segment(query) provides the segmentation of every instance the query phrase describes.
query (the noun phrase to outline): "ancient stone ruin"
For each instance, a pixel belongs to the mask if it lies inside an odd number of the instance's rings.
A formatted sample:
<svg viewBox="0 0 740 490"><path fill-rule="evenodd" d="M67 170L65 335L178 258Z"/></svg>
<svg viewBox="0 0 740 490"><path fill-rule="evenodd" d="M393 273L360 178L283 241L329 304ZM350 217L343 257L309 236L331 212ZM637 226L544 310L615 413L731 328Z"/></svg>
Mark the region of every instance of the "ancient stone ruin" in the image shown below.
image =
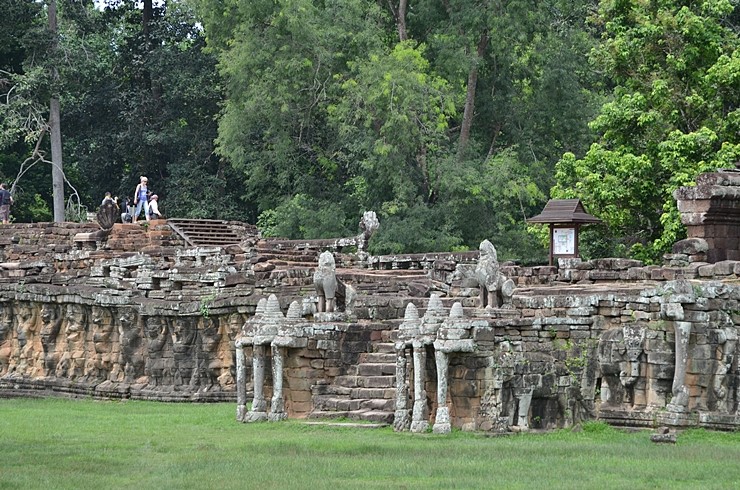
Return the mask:
<svg viewBox="0 0 740 490"><path fill-rule="evenodd" d="M345 417L391 424L399 431L448 433L452 428L497 432L564 427L592 418L619 425L735 429L740 427L738 344L740 320L740 259L733 255L738 248L737 204L740 199L740 174L728 171L701 177L697 188L676 192L688 226L700 226L675 247L662 266L625 259L561 259L557 266L526 267L498 261L494 245L484 240L477 252L369 256L366 243L378 225L374 212L364 214L358 236L319 240L266 240L249 224L208 220L151 221L148 226L117 223L103 233L99 224L15 224L0 228L0 396L84 396L182 401L236 401L236 419L243 422L297 418Z"/></svg>

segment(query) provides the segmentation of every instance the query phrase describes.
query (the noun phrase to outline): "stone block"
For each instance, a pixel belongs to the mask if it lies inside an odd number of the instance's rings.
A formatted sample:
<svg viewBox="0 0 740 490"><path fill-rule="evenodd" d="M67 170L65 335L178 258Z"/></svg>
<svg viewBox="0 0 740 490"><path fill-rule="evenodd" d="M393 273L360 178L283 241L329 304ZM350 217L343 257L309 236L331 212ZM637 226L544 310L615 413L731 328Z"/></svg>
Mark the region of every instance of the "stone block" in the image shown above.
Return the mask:
<svg viewBox="0 0 740 490"><path fill-rule="evenodd" d="M312 398L310 391L298 390L291 389L289 394L291 402L310 402Z"/></svg>

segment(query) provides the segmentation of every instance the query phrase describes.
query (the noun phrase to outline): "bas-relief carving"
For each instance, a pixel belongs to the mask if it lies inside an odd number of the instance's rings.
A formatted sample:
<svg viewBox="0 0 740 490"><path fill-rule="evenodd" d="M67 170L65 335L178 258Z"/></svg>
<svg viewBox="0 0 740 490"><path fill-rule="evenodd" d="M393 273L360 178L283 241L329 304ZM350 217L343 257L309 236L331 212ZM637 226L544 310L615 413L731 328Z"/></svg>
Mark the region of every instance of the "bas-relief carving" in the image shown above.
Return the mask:
<svg viewBox="0 0 740 490"><path fill-rule="evenodd" d="M0 377L6 374L10 365L11 355L13 351L12 340L13 320L12 307L5 303L0 303Z"/></svg>
<svg viewBox="0 0 740 490"><path fill-rule="evenodd" d="M29 302L17 302L13 307L14 316L15 344L13 347L13 353L10 364L9 371L21 376L25 375L32 376L34 372L35 365L38 358L43 352L38 336L37 311L33 304Z"/></svg>
<svg viewBox="0 0 740 490"><path fill-rule="evenodd" d="M223 336L223 329L217 318L210 317L204 317L199 320L199 328L200 344L199 348L201 355L198 356L197 380L197 385L206 391L218 385L218 379L222 372L223 365L219 356L219 349Z"/></svg>
<svg viewBox="0 0 740 490"><path fill-rule="evenodd" d="M56 365L55 374L58 377L65 378L73 380L83 375L86 356L87 313L84 306L76 304L68 304L66 307L66 315L62 325L64 334L63 339L57 342L64 351Z"/></svg>
<svg viewBox="0 0 740 490"><path fill-rule="evenodd" d="M172 318L172 330L171 334L174 365L172 369L174 377L173 383L178 386L188 386L192 387L198 385L198 379L196 367L198 360L196 349L197 332L194 317L184 316L180 316Z"/></svg>
<svg viewBox="0 0 740 490"><path fill-rule="evenodd" d="M235 341L246 321L245 315L238 313L233 313L229 315L220 317L220 321L222 325L221 331L225 333L218 347L216 363L213 367L221 370L217 378L219 386L224 387L233 387L236 382L236 356Z"/></svg>
<svg viewBox="0 0 740 490"><path fill-rule="evenodd" d="M136 312L131 308L122 308L117 310L116 323L118 329L120 344L119 370L116 377L111 380L113 381L131 383L144 375L145 356L143 352L143 340L142 325Z"/></svg>
<svg viewBox="0 0 740 490"><path fill-rule="evenodd" d="M169 318L160 316L150 316L145 319L144 330L146 338L145 343L146 347L145 368L146 379L148 388L155 388L159 386L172 384L171 347L168 342L169 338Z"/></svg>
<svg viewBox="0 0 740 490"><path fill-rule="evenodd" d="M139 316L134 308L75 304L19 302L0 303L0 377L43 378L51 383L63 379L82 384L86 387L106 382L111 389L118 383L173 391L234 391L236 369L234 340L244 323L244 315L237 313L213 317L191 316Z"/></svg>
<svg viewBox="0 0 740 490"><path fill-rule="evenodd" d="M635 390L641 377L643 378L639 386L640 389L645 390L644 369L644 356L643 356L646 328L644 324L629 324L621 328L610 329L603 333L598 343L598 354L599 370L601 377L601 402L604 407L632 408L635 404Z"/></svg>
<svg viewBox="0 0 740 490"><path fill-rule="evenodd" d="M116 335L118 333L113 321L113 314L109 308L95 305L91 306L90 323L90 340L92 344L92 349L88 349L88 357L85 366L85 370L84 377L89 380L94 380L101 381L108 380L119 358L119 348L120 344Z"/></svg>
<svg viewBox="0 0 740 490"><path fill-rule="evenodd" d="M737 330L730 321L720 324L721 328L716 329L713 333L715 343L714 362L715 366L711 386L711 399L714 409L722 413L734 413L738 395L734 390L738 388L737 376L733 376L733 372L738 373L737 357L738 339Z"/></svg>
<svg viewBox="0 0 740 490"><path fill-rule="evenodd" d="M41 369L45 376L54 373L60 356L56 346L63 319L61 314L59 305L48 303L44 303L41 308L41 322L42 324L40 334L43 351L43 355L41 361Z"/></svg>

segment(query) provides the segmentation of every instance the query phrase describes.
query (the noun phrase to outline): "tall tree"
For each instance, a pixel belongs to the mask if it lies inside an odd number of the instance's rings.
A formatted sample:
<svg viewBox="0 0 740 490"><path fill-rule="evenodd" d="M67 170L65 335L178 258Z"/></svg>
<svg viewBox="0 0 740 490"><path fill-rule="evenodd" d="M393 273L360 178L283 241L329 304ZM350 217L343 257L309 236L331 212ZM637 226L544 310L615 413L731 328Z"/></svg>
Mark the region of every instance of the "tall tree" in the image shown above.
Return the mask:
<svg viewBox="0 0 740 490"><path fill-rule="evenodd" d="M646 260L656 260L678 239L684 236L672 194L677 187L690 184L700 172L731 166L740 158L740 111L738 104L740 89L740 62L738 34L738 5L728 0L694 1L664 0L650 2L602 1L596 19L603 32L601 44L594 54L594 65L606 71L615 83L612 100L605 104L591 126L600 136L582 160L566 153L558 164L553 197L581 197L596 215L605 220L607 226L602 237L618 246L603 253L627 253Z"/></svg>

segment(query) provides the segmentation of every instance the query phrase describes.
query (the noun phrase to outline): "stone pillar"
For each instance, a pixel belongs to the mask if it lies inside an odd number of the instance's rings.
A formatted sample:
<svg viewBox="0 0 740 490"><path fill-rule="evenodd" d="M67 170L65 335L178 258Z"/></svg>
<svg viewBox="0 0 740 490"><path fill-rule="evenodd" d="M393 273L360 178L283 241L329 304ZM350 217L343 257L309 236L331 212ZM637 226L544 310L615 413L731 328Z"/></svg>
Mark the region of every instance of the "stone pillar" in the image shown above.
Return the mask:
<svg viewBox="0 0 740 490"><path fill-rule="evenodd" d="M675 335L675 368L672 388L673 398L666 408L670 412L684 412L688 411L689 391L685 383L686 374L688 363L688 346L691 329L691 322L674 321Z"/></svg>
<svg viewBox="0 0 740 490"><path fill-rule="evenodd" d="M426 403L425 378L426 353L424 344L418 342L414 342L413 347L414 391L414 400L412 416L412 420L410 428L411 432L425 432L428 428L429 424L428 419L428 411Z"/></svg>
<svg viewBox="0 0 740 490"><path fill-rule="evenodd" d="M268 419L271 421L279 421L284 420L288 417L285 411L285 405L283 397L283 372L284 348L272 344L272 363L273 385L273 396L271 402L271 407Z"/></svg>
<svg viewBox="0 0 740 490"><path fill-rule="evenodd" d="M448 371L449 359L447 353L435 349L435 357L437 372L437 407L434 425L433 426L433 432L439 434L446 434L451 432L451 427L449 413L449 408L447 405L448 379Z"/></svg>
<svg viewBox="0 0 740 490"><path fill-rule="evenodd" d="M395 403L394 426L394 431L403 431L408 429L410 424L409 416L408 401L407 366L406 349L405 345L397 346L396 351L396 380Z"/></svg>
<svg viewBox="0 0 740 490"><path fill-rule="evenodd" d="M516 394L518 401L518 409L517 426L524 430L529 429L528 418L529 410L533 393L533 387L524 387L519 389L518 389Z"/></svg>
<svg viewBox="0 0 740 490"><path fill-rule="evenodd" d="M235 341L236 367L237 409L236 415L237 421L244 421L246 413L247 398L246 393L246 386L247 382L246 377L246 360L243 346L240 340Z"/></svg>
<svg viewBox="0 0 740 490"><path fill-rule="evenodd" d="M245 418L245 422L251 422L267 420L266 405L266 401L264 396L265 368L265 345L253 345L253 389L254 395L251 409Z"/></svg>
<svg viewBox="0 0 740 490"><path fill-rule="evenodd" d="M714 263L726 260L740 260L740 203L740 172L730 169L697 175L695 186L681 187L672 193L676 200L682 223L686 225L688 238L704 240L706 244L706 261Z"/></svg>

